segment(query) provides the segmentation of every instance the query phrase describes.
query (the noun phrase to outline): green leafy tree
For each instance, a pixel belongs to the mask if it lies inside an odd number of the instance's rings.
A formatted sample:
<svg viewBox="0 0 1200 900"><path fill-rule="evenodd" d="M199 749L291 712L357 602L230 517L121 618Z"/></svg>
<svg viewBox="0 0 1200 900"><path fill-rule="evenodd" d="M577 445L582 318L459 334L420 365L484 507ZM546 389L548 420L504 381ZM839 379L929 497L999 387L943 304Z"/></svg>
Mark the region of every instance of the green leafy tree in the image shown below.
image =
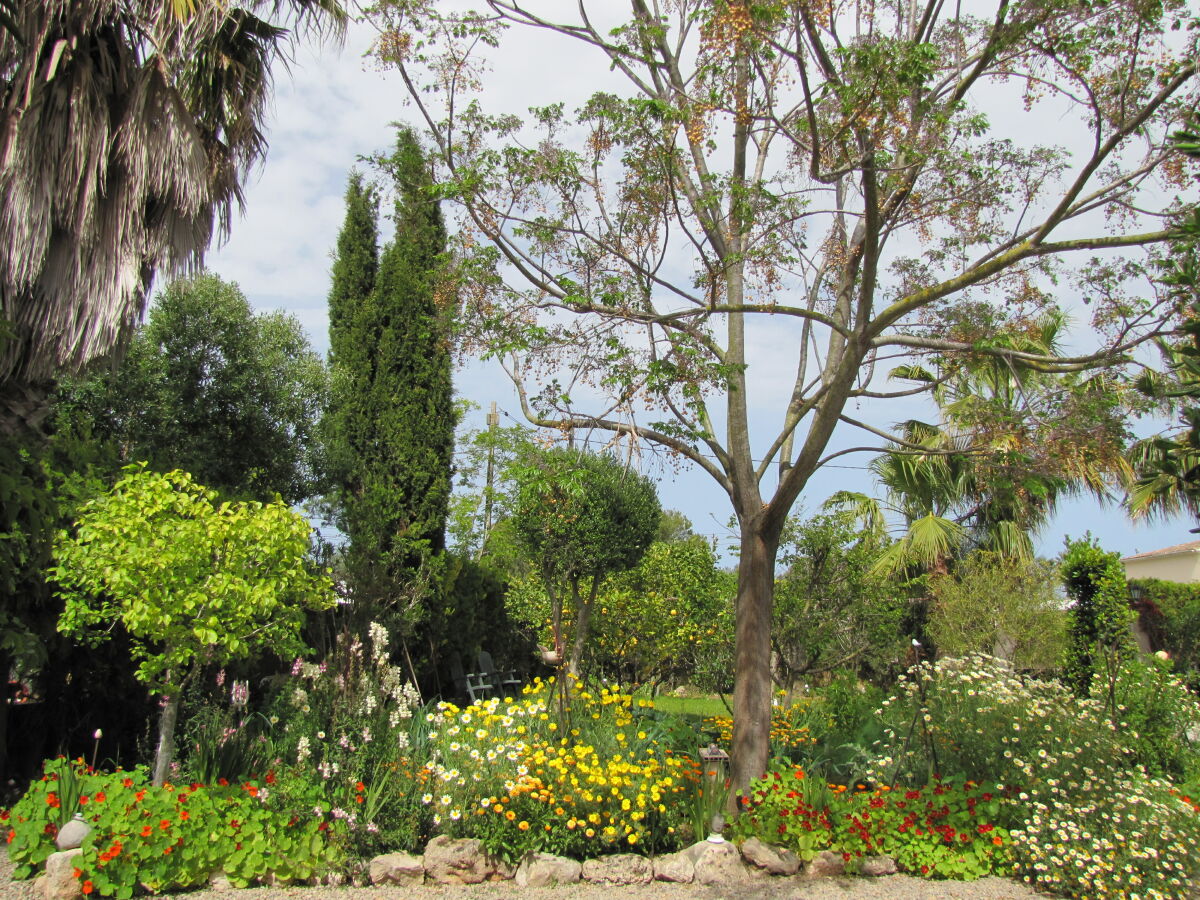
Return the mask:
<svg viewBox="0 0 1200 900"><path fill-rule="evenodd" d="M0 433L39 426L48 412L46 400L54 377L121 347L141 315L156 269L171 274L198 264L215 233L226 236L246 176L267 153L263 121L270 106L271 67L287 57L295 39L288 24L302 32L341 31L347 16L337 0L145 3L134 0L14 0L4 3L0 29L0 160L0 214L8 237L0 251L0 327L0 374Z"/></svg>
<svg viewBox="0 0 1200 900"><path fill-rule="evenodd" d="M317 424L329 386L323 362L310 346L297 319L282 313L255 313L241 291L213 274L173 282L157 296L146 324L139 329L122 364L82 380L65 380L55 404L60 430L115 445L121 462L147 461L154 471L186 470L199 483L230 496L268 500L278 493L290 505L314 495L318 485Z"/></svg>
<svg viewBox="0 0 1200 900"><path fill-rule="evenodd" d="M450 334L452 305L439 283L446 235L427 164L413 131L400 128L395 153L380 162L395 192L395 238L378 254L375 192L354 173L347 191L347 214L339 240L330 295L330 360L333 394L326 426L334 487L334 520L350 540L345 559L357 616L364 624L379 609L395 606L402 595L411 595L421 567L444 549L456 416L452 401ZM421 598L413 594L410 608Z"/></svg>
<svg viewBox="0 0 1200 900"><path fill-rule="evenodd" d="M653 483L608 455L584 453L565 448L530 454L514 472L520 488L513 523L529 557L540 574L551 605L555 653L572 675L579 675L590 632L596 600L605 576L636 567L653 539L662 513ZM567 600L574 615L571 629L573 636L570 654L565 656L562 627L564 607Z"/></svg>
<svg viewBox="0 0 1200 900"><path fill-rule="evenodd" d="M1068 542L1060 564L1060 569L1070 604L1068 611L1068 636L1063 668L1066 682L1079 696L1087 696L1098 676L1110 715L1116 715L1115 689L1122 661L1132 655L1134 649L1131 625L1134 616L1129 603L1129 594L1119 554L1104 552L1089 534L1082 539Z"/></svg>
<svg viewBox="0 0 1200 900"><path fill-rule="evenodd" d="M875 563L889 542L879 532L860 528L857 518L848 511L828 511L804 521L791 520L785 532L779 561L786 569L776 585L772 641L779 681L790 692L797 679L844 668L877 673L890 670L905 652L901 624L909 603L902 583L878 571Z"/></svg>
<svg viewBox="0 0 1200 900"><path fill-rule="evenodd" d="M491 0L480 12L415 0L375 5L379 59L397 68L435 140L441 194L459 205L464 338L468 347L499 357L518 383L526 417L541 427L614 431L622 440L653 442L708 473L729 497L740 539L733 775L734 790L744 790L769 762L770 644L775 562L789 511L820 468L859 446L877 452L902 436L881 427L897 398L918 396L933 385L892 390L872 377L897 357L989 356L1069 372L1112 361L1161 327L1162 307L1142 289L1144 249L1170 238L1160 219L1183 183L1168 136L1197 99L1195 20L1184 1L995 3L985 12L935 2L825 6L775 0L633 0L622 15L607 1L534 8L521 0ZM571 111L562 102L536 107L526 119L487 106L486 58L513 32L576 46L581 67L592 57L605 84ZM1094 337L1069 358L993 344L970 312L982 304L1005 331L1020 332L1055 304L1049 286L1061 276L1089 297ZM1048 113L1059 128L1003 127L1024 98L1033 117ZM782 367L791 369L781 407L770 417L757 401L778 391ZM792 347L791 366L754 343L769 333L772 347ZM829 450L835 431L866 436Z"/></svg>
<svg viewBox="0 0 1200 900"><path fill-rule="evenodd" d="M983 653L1005 659L1021 670L1052 670L1061 663L1066 639L1066 617L1063 612L1059 592L1060 577L1055 564L1042 560L1030 560L1007 557L986 551L975 551L961 560L952 573L932 577L928 583L931 602L927 627L933 642L942 656L963 657L973 653Z"/></svg>
<svg viewBox="0 0 1200 900"><path fill-rule="evenodd" d="M65 604L58 630L99 642L118 624L131 636L138 679L163 696L154 769L154 782L162 784L171 760L181 694L205 664L222 664L268 650L285 659L304 650L299 635L305 611L329 608L335 600L329 577L314 571L308 561L310 525L282 502L219 502L217 494L198 485L183 471L160 474L132 466L109 492L86 503L74 528L56 537L51 575Z"/></svg>

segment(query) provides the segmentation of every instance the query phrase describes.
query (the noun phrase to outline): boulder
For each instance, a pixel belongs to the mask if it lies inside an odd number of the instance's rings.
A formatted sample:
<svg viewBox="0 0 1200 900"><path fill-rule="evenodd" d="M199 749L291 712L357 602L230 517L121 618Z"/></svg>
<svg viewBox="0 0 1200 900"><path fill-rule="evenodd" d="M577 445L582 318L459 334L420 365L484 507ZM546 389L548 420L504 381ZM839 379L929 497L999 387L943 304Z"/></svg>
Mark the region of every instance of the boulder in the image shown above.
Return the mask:
<svg viewBox="0 0 1200 900"><path fill-rule="evenodd" d="M58 850L64 851L81 847L84 838L91 832L92 828L80 814L76 814L57 833L55 843Z"/></svg>
<svg viewBox="0 0 1200 900"><path fill-rule="evenodd" d="M485 852L480 841L476 839L456 839L440 834L429 841L424 851L423 868L430 882L442 884L475 884L484 882L496 874L496 863Z"/></svg>
<svg viewBox="0 0 1200 900"><path fill-rule="evenodd" d="M403 885L420 885L424 883L425 873L423 860L419 857L406 853L397 852L374 857L369 864L369 879L371 884L376 885L384 883Z"/></svg>
<svg viewBox="0 0 1200 900"><path fill-rule="evenodd" d="M696 859L705 842L700 842L678 852L657 857L653 862L653 869L655 880L678 883L693 883L695 876Z"/></svg>
<svg viewBox="0 0 1200 900"><path fill-rule="evenodd" d="M747 862L771 875L782 876L791 876L797 874L802 866L798 856L788 849L768 844L756 838L751 838L741 845L741 854Z"/></svg>
<svg viewBox="0 0 1200 900"><path fill-rule="evenodd" d="M845 874L845 863L842 855L830 850L822 850L806 864L804 874L809 877L827 877Z"/></svg>
<svg viewBox="0 0 1200 900"><path fill-rule="evenodd" d="M714 886L731 886L740 885L749 880L750 874L742 860L740 853L734 844L724 841L717 843L705 841L695 846L700 848L695 856L694 881L699 884Z"/></svg>
<svg viewBox="0 0 1200 900"><path fill-rule="evenodd" d="M655 878L651 862L644 857L632 854L618 854L613 856L587 860L582 864L582 880L593 883L624 885L650 883Z"/></svg>
<svg viewBox="0 0 1200 900"><path fill-rule="evenodd" d="M859 875L871 877L879 877L897 874L898 870L895 860L889 856L881 855L863 859L859 866Z"/></svg>
<svg viewBox="0 0 1200 900"><path fill-rule="evenodd" d="M543 887L555 884L568 884L578 882L582 874L582 866L578 861L563 857L545 853L531 853L524 858L516 869L515 880L519 887Z"/></svg>
<svg viewBox="0 0 1200 900"><path fill-rule="evenodd" d="M50 854L46 861L44 874L36 880L36 891L43 900L76 900L83 897L81 881L75 877L76 859L82 852L79 847Z"/></svg>

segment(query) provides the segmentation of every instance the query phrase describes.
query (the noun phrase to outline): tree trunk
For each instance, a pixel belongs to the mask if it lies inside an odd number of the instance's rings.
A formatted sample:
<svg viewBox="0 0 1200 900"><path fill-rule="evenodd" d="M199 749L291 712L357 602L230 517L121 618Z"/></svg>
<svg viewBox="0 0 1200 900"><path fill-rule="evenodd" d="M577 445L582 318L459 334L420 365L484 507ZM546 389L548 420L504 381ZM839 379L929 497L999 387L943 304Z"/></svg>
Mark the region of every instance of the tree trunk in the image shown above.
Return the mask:
<svg viewBox="0 0 1200 900"><path fill-rule="evenodd" d="M775 563L779 542L778 535L764 534L761 524L746 523L741 531L736 614L736 646L733 737L731 753L731 804L736 802L737 795L747 793L751 781L765 773L769 761L772 687L770 664L771 652L771 630Z"/></svg>
<svg viewBox="0 0 1200 900"><path fill-rule="evenodd" d="M582 658L586 648L587 639L590 632L590 622L595 601L598 591L600 576L596 575L592 579L591 587L586 598L580 598L577 583L573 582L572 587L577 610L576 626L572 649L568 666L568 674L573 678L578 679L582 668Z"/></svg>
<svg viewBox="0 0 1200 900"><path fill-rule="evenodd" d="M152 783L156 786L161 786L166 780L173 755L174 747L174 736L180 705L180 692L177 691L168 696L160 714L158 742L155 757Z"/></svg>

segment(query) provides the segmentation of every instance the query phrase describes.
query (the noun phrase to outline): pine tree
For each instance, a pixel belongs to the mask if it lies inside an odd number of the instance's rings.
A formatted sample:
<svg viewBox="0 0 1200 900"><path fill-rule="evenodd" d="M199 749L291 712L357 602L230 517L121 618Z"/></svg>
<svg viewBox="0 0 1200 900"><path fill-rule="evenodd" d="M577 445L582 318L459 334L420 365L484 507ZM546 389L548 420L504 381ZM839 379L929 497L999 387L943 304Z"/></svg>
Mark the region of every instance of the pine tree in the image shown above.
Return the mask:
<svg viewBox="0 0 1200 900"><path fill-rule="evenodd" d="M378 255L377 201L372 190L354 173L347 194L347 215L339 240L330 299L330 327L334 401L330 414L329 455L340 488L336 502L338 523L349 538L347 569L355 596L356 619L396 605L402 598L415 599L414 582L423 564L444 549L455 419L452 401L449 313L437 304L437 280L446 234L437 202L430 194L431 179L419 144L412 131L400 129L395 153L382 162L395 190L395 239Z"/></svg>

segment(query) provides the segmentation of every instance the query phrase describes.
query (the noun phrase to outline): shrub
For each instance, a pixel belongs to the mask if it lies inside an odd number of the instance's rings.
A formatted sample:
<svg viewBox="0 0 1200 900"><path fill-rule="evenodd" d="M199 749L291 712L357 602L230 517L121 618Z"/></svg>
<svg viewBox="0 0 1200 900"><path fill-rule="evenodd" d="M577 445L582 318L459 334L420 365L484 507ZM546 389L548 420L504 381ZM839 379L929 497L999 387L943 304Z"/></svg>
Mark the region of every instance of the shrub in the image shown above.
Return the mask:
<svg viewBox="0 0 1200 900"><path fill-rule="evenodd" d="M1150 775L1181 782L1200 775L1200 749L1192 738L1200 724L1200 699L1177 677L1171 674L1171 662L1154 657L1143 660L1136 658L1123 661L1114 686L1117 713L1125 725L1122 735L1136 762L1144 767ZM1094 685L1093 696L1100 701L1098 689Z"/></svg>
<svg viewBox="0 0 1200 900"><path fill-rule="evenodd" d="M925 876L967 880L1011 871L1011 843L1006 829L997 824L1004 789L999 786L984 786L959 778L933 781L920 787L896 790L859 784L857 789L828 784L798 768L773 771L752 786L747 809L734 826L739 837L756 836L787 847L808 861L825 849L840 853L851 870L864 857L885 854L894 858L900 869Z"/></svg>
<svg viewBox="0 0 1200 900"><path fill-rule="evenodd" d="M192 887L206 883L213 872L224 872L237 887L269 879L285 882L304 880L342 864L329 832L339 828L322 799L311 794L301 810L281 802L273 775L240 784L151 786L145 769L97 774L78 761L73 764L60 760L47 762L42 779L34 782L19 802L0 816L8 826L7 841L16 879L29 878L54 850L59 801L56 789L68 764L76 772L82 791L79 800L84 817L92 827L75 862L82 893L129 898L140 885L153 892Z"/></svg>
<svg viewBox="0 0 1200 900"><path fill-rule="evenodd" d="M691 761L664 748L654 720L645 714L650 704L614 689L587 690L574 681L564 698L555 680L538 680L517 700L490 699L462 708L443 703L430 715L433 783L425 797L439 830L453 836L480 838L488 851L513 861L534 850L586 858L619 851L652 852L678 848L698 773Z"/></svg>
<svg viewBox="0 0 1200 900"><path fill-rule="evenodd" d="M419 696L398 667L389 664L387 630L371 622L366 641L343 634L334 655L325 663L315 664L296 659L270 710L279 721L277 748L285 764L279 773L282 790L302 794L314 787L332 806L334 816L344 822L349 855L365 857L387 850L414 850L422 845L429 832L429 815L420 801L426 776L423 716L413 714L420 709Z"/></svg>

